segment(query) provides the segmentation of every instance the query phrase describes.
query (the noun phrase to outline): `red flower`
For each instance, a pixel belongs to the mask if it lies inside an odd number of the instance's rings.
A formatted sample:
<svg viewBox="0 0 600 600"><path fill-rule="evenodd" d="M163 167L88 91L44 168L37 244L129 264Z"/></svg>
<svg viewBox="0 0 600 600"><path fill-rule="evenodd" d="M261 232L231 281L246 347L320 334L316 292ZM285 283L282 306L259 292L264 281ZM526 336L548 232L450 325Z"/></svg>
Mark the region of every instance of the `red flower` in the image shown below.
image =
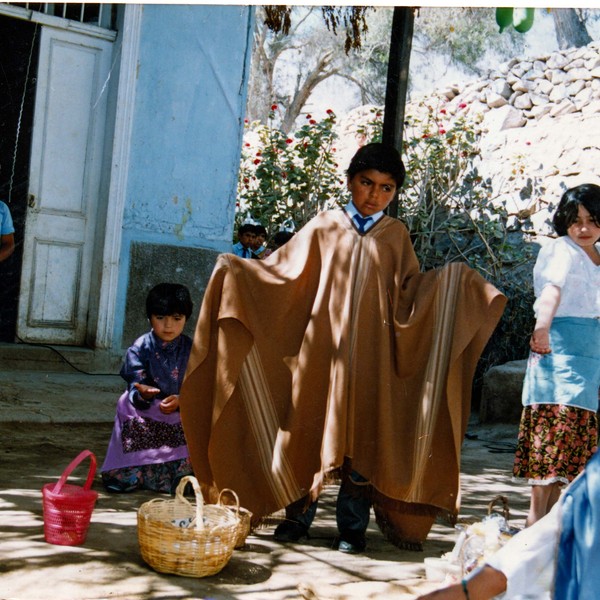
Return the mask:
<svg viewBox="0 0 600 600"><path fill-rule="evenodd" d="M442 109L441 108L440 113L446 115L444 114L448 114L447 113L446 109Z"/></svg>
<svg viewBox="0 0 600 600"><path fill-rule="evenodd" d="M262 151L260 150L259 149L256 153L256 156L260 156L262 155Z"/></svg>
<svg viewBox="0 0 600 600"><path fill-rule="evenodd" d="M260 159L256 159L252 162L256 165L260 164L261 160L260 162Z"/></svg>
<svg viewBox="0 0 600 600"><path fill-rule="evenodd" d="M308 114L306 115L306 119L312 119L312 115Z"/></svg>
<svg viewBox="0 0 600 600"><path fill-rule="evenodd" d="M294 142L293 141L291 138L287 138L286 140L286 144L290 144Z"/></svg>
<svg viewBox="0 0 600 600"><path fill-rule="evenodd" d="M465 103L460 103L458 107L459 109L463 109L467 107L467 104Z"/></svg>
<svg viewBox="0 0 600 600"><path fill-rule="evenodd" d="M423 134L422 137L422 139L426 139L430 137L430 135L428 134Z"/></svg>
<svg viewBox="0 0 600 600"><path fill-rule="evenodd" d="M531 145L531 142L529 141L524 142L527 144L525 145Z"/></svg>
<svg viewBox="0 0 600 600"><path fill-rule="evenodd" d="M315 125L317 123L316 120L312 119L308 122L312 125Z"/></svg>
<svg viewBox="0 0 600 600"><path fill-rule="evenodd" d="M446 132L446 130L442 128L440 128L439 131L440 135L444 135Z"/></svg>
<svg viewBox="0 0 600 600"><path fill-rule="evenodd" d="M327 109L326 113L330 115L334 114L334 111L331 109Z"/></svg>
<svg viewBox="0 0 600 600"><path fill-rule="evenodd" d="M273 111L277 110L278 106L277 104L273 104L272 106L271 104L271 110Z"/></svg>

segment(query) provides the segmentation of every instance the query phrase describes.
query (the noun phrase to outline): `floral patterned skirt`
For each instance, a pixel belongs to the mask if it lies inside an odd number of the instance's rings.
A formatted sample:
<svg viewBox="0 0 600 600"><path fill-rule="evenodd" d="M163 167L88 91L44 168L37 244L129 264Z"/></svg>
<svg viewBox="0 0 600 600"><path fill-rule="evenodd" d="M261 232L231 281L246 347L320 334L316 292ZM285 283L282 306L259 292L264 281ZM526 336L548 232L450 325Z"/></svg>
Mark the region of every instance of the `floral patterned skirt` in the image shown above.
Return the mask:
<svg viewBox="0 0 600 600"><path fill-rule="evenodd" d="M140 489L144 489L173 494L179 481L183 476L192 475L191 463L189 458L185 458L162 463L112 469L101 473L103 483L107 491L116 493L131 492Z"/></svg>
<svg viewBox="0 0 600 600"><path fill-rule="evenodd" d="M598 435L598 421L596 413L585 409L557 404L533 404L524 408L522 413L513 468L513 477L518 478L528 478L530 484L570 483L583 469L588 460L597 449Z"/></svg>

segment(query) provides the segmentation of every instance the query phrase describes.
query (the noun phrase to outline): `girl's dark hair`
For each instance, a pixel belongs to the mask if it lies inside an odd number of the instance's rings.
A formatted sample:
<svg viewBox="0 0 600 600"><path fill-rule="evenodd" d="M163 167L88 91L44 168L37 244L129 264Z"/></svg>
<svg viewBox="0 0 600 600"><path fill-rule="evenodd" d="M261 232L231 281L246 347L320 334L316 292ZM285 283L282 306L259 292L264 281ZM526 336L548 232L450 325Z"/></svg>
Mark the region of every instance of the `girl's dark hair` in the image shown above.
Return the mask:
<svg viewBox="0 0 600 600"><path fill-rule="evenodd" d="M395 147L381 143L370 143L360 148L354 155L346 172L349 179L351 179L359 172L371 169L390 174L396 182L398 188L400 188L405 178L406 173L405 168L398 151Z"/></svg>
<svg viewBox="0 0 600 600"><path fill-rule="evenodd" d="M176 314L184 315L189 318L193 309L193 305L188 288L183 285L174 283L160 283L151 289L148 294L146 300L146 311L148 319L153 315L159 315L164 316Z"/></svg>
<svg viewBox="0 0 600 600"><path fill-rule="evenodd" d="M566 236L568 228L577 221L578 215L578 209L580 205L587 209L596 225L600 227L600 186L593 184L583 184L566 190L562 196L552 220L555 231L560 236Z"/></svg>

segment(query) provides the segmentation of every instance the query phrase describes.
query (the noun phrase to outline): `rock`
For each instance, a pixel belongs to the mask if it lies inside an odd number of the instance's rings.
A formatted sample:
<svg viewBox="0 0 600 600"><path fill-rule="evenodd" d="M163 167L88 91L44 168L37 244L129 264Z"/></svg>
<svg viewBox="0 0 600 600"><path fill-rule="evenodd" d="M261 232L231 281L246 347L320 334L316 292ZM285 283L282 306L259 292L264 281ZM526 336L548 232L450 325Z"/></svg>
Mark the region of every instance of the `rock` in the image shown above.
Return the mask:
<svg viewBox="0 0 600 600"><path fill-rule="evenodd" d="M485 96L485 101L487 105L491 108L499 108L507 104L508 100L500 94L493 92L487 92Z"/></svg>
<svg viewBox="0 0 600 600"><path fill-rule="evenodd" d="M526 370L527 360L519 360L510 362L490 368L483 377L479 418L482 423L504 422L509 423L519 423L522 407L521 399L523 382Z"/></svg>
<svg viewBox="0 0 600 600"><path fill-rule="evenodd" d="M514 107L522 110L526 110L530 109L533 105L530 95L526 93L522 95L515 99L514 103Z"/></svg>
<svg viewBox="0 0 600 600"><path fill-rule="evenodd" d="M564 100L568 95L566 85L562 84L554 86L553 90L550 92L549 97L550 101L555 102L553 103L558 103Z"/></svg>
<svg viewBox="0 0 600 600"><path fill-rule="evenodd" d="M567 72L565 81L568 83L569 82L581 80L591 80L592 76L591 72L584 68L576 68Z"/></svg>
<svg viewBox="0 0 600 600"><path fill-rule="evenodd" d="M522 115L521 111L507 104L506 105L494 110L489 111L485 116L482 125L487 131L489 135L494 132L499 132L504 130L522 127L526 124L526 119Z"/></svg>

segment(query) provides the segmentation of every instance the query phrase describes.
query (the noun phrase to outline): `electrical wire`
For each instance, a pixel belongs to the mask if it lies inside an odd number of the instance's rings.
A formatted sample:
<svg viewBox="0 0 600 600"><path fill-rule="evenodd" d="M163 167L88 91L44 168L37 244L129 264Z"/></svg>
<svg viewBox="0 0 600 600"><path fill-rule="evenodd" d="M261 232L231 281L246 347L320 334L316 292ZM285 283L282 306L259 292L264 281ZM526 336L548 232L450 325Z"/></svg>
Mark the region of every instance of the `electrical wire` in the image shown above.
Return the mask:
<svg viewBox="0 0 600 600"><path fill-rule="evenodd" d="M119 373L91 373L83 370L78 367L68 360L64 355L51 345L34 343L25 341L15 334L15 338L21 343L25 345L36 347L45 348L50 350L55 353L66 363L72 368L76 371L82 374L90 376L117 376Z"/></svg>

